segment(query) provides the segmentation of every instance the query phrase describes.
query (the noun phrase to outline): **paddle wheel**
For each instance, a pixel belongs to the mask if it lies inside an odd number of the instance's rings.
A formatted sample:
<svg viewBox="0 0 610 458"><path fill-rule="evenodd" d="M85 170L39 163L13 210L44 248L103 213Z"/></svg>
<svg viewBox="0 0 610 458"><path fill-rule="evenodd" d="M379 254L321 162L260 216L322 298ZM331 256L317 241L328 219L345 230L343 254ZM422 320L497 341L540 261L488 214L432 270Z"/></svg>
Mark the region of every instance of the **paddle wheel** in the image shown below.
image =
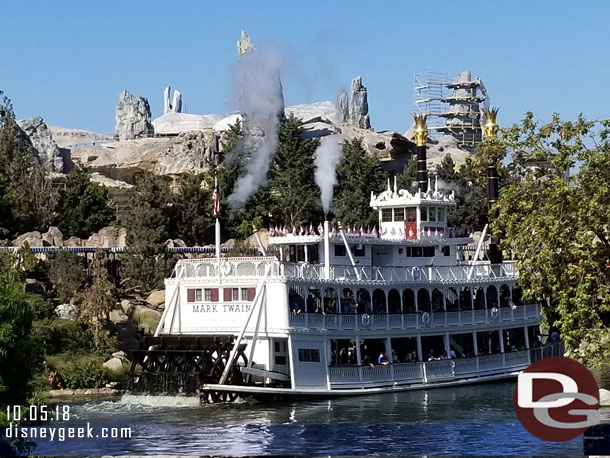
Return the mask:
<svg viewBox="0 0 610 458"><path fill-rule="evenodd" d="M149 337L146 342L147 350L134 351L129 380L129 390L134 393L149 394L182 394L189 395L200 394L200 390L204 384L213 384L218 383L227 365L234 346L234 338L230 336L215 337L199 336L165 336L161 337ZM247 358L244 352L247 344L240 344L225 381L227 385L244 385L245 378L239 368L247 366ZM202 399L209 403L235 400L236 396L225 393L206 392Z"/></svg>

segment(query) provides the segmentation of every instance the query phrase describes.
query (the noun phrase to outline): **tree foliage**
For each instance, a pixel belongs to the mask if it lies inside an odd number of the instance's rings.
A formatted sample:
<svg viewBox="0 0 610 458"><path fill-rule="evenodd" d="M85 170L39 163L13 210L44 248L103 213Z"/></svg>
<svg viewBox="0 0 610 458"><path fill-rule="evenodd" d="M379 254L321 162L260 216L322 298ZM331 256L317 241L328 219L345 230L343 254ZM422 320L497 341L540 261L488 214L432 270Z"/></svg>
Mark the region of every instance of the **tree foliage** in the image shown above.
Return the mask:
<svg viewBox="0 0 610 458"><path fill-rule="evenodd" d="M58 298L61 302L69 302L84 285L86 280L85 267L84 258L75 253L67 251L60 251L50 260L49 279L57 294Z"/></svg>
<svg viewBox="0 0 610 458"><path fill-rule="evenodd" d="M296 227L322 220L323 216L320 209L320 193L314 178L315 171L314 154L318 144L317 140L302 138L302 120L291 115L281 121L278 136L279 137L278 146L270 168L270 179L267 185L269 196L269 207L270 219L275 222L285 224L289 227Z"/></svg>
<svg viewBox="0 0 610 458"><path fill-rule="evenodd" d="M87 238L93 233L112 223L115 218L115 213L109 193L104 187L91 182L89 173L83 167L78 167L66 175L65 190L60 193L58 223L60 230L65 234L82 238Z"/></svg>
<svg viewBox="0 0 610 458"><path fill-rule="evenodd" d="M181 179L178 189L174 197L176 235L188 245L193 246L197 244L205 244L212 243L214 239L214 220L212 214L212 205L213 181L208 174L189 175Z"/></svg>
<svg viewBox="0 0 610 458"><path fill-rule="evenodd" d="M130 211L127 215L124 223L127 231L127 238L126 242L129 249L122 257L122 276L131 286L138 286L147 291L163 287L163 279L170 273L173 266L166 252L165 243L169 238L170 234L169 229L174 213L172 202L173 198L168 184L160 177L147 173L139 177L131 191L129 203Z"/></svg>
<svg viewBox="0 0 610 458"><path fill-rule="evenodd" d="M9 99L4 97L0 104L0 208L2 216L1 226L13 235L33 230L41 230L47 227L55 217L54 211L57 203L57 194L52 185L46 166L39 157L27 136L16 123L12 106Z"/></svg>
<svg viewBox="0 0 610 458"><path fill-rule="evenodd" d="M528 113L522 123L504 131L504 142L512 154L513 161L510 167L516 180L501 190L497 210L499 214L493 229L504 235L503 248L516 256L520 276L519 280L530 296L537 296L542 300L548 327L559 330L572 354L594 365L610 357L610 335L608 328L610 321L610 169L610 124L607 120L597 124L580 117L574 122L564 121L556 114L549 124L541 125L533 120L533 115Z"/></svg>
<svg viewBox="0 0 610 458"><path fill-rule="evenodd" d="M334 200L335 214L338 219L347 225L364 226L377 224L378 219L377 212L370 207L370 192L379 192L383 190L386 178L377 156L368 154L365 150L361 139L354 139L343 144L343 157L337 168L337 183Z"/></svg>

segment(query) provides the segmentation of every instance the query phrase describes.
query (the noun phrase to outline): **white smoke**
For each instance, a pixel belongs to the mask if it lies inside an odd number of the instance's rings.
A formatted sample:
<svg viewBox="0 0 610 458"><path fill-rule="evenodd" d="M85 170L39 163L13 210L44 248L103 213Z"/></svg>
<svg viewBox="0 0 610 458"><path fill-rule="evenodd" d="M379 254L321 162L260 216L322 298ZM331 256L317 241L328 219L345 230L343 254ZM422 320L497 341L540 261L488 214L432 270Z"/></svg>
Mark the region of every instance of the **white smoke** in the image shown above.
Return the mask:
<svg viewBox="0 0 610 458"><path fill-rule="evenodd" d="M316 151L315 163L316 167L315 176L315 180L321 192L321 199L325 215L329 212L331 202L333 195L333 189L336 182L336 168L342 156L342 149L337 135L330 135L322 138L319 146Z"/></svg>
<svg viewBox="0 0 610 458"><path fill-rule="evenodd" d="M284 109L284 104L281 84L279 74L279 55L269 50L253 48L240 57L235 71L234 84L237 100L238 108L244 117L243 125L245 138L244 143L253 151L248 160L246 174L238 179L234 191L227 199L228 204L235 207L242 207L251 195L265 182L270 164L277 145L277 133L279 121Z"/></svg>

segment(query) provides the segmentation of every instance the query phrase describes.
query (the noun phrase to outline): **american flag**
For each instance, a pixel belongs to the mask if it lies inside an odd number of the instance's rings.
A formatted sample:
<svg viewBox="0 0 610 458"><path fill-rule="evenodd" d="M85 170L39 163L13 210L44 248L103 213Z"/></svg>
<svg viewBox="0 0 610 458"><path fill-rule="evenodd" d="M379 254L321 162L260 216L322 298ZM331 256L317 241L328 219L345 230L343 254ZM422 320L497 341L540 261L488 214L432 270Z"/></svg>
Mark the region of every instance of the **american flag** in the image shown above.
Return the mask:
<svg viewBox="0 0 610 458"><path fill-rule="evenodd" d="M216 177L215 179L215 185L213 194L212 198L213 202L213 216L217 218L220 216L220 197L218 187L218 181Z"/></svg>

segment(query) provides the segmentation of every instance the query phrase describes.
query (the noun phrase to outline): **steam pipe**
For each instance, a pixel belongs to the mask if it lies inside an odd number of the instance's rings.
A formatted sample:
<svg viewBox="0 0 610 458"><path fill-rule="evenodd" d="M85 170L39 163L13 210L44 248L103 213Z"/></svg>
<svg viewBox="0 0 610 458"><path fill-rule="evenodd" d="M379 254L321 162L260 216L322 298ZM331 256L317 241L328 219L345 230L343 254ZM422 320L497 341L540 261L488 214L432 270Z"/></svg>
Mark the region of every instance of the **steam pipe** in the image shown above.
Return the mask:
<svg viewBox="0 0 610 458"><path fill-rule="evenodd" d="M343 230L342 224L339 222L338 224L339 232L342 238L344 244L346 248L347 253L351 263L354 268L355 273L357 278L357 280L361 280L360 273L357 267L350 248Z"/></svg>
<svg viewBox="0 0 610 458"><path fill-rule="evenodd" d="M330 238L329 229L329 221L325 219L323 228L324 232L324 277L326 280L330 280L330 243L329 236Z"/></svg>

